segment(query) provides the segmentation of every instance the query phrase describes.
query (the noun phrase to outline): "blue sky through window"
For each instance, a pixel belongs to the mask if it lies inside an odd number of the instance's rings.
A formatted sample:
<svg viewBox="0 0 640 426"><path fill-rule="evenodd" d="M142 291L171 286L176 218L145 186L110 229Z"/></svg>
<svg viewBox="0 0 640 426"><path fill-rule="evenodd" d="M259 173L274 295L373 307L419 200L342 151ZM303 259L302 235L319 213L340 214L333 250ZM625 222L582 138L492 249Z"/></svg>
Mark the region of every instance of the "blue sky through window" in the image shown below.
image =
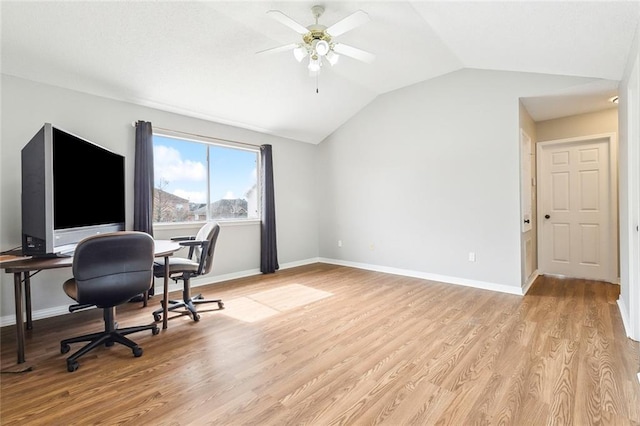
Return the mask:
<svg viewBox="0 0 640 426"><path fill-rule="evenodd" d="M168 192L196 203L206 203L207 162L206 153L207 144L169 137L154 135L154 186ZM257 183L257 152L223 147L209 144L210 150L211 176L211 202L224 198L229 199L246 198L245 193Z"/></svg>

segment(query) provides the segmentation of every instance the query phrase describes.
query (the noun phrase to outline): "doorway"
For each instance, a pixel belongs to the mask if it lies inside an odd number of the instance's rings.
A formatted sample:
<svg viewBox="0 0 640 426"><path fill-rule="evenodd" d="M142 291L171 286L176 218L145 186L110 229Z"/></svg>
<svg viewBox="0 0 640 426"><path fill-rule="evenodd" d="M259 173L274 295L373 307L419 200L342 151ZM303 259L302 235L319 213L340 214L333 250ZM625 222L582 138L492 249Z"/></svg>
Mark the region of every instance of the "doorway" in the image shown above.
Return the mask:
<svg viewBox="0 0 640 426"><path fill-rule="evenodd" d="M539 273L544 274L617 283L617 260L618 256L617 233L617 217L615 136L610 134L542 142L537 144L538 196L537 216Z"/></svg>

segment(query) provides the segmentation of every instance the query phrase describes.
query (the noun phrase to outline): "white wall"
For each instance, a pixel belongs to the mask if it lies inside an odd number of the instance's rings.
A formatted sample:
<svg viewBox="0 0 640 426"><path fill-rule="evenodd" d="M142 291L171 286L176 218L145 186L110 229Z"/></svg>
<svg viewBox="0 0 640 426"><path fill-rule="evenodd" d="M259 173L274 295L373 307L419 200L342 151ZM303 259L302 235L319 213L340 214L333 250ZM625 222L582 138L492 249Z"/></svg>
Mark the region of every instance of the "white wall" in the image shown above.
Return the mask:
<svg viewBox="0 0 640 426"><path fill-rule="evenodd" d="M604 110L586 113L565 117L541 121L536 123L537 140L540 142L564 139L608 133L618 133L618 108L612 104L612 107Z"/></svg>
<svg viewBox="0 0 640 426"><path fill-rule="evenodd" d="M0 249L4 250L21 245L20 164L20 150L45 122L49 122L126 156L126 182L133 188L134 129L131 123L136 120L147 120L160 127L260 145L269 143L273 146L273 154L279 260L281 265L304 263L318 258L315 156L317 146L300 142L121 102L2 75L2 125L0 149ZM257 272L259 268L259 224L233 226L223 225L217 248L214 270L208 280L214 280L218 277L230 277ZM34 319L63 312L71 301L61 290L62 282L70 276L70 270L45 271L32 278ZM0 276L0 319L3 326L14 321L13 276L3 272ZM131 228L133 221L133 189L127 193L127 225ZM184 229L169 228L155 231L156 238L167 238L172 235L184 234ZM78 202L83 202L80 192Z"/></svg>
<svg viewBox="0 0 640 426"><path fill-rule="evenodd" d="M533 74L466 69L382 95L317 146L311 145L9 77L2 76L2 129L0 185L0 249L20 245L20 149L46 120L132 158L134 134L131 122L138 119L149 120L157 126L257 144L272 143L274 152L279 253L280 263L292 265L317 259L485 288L518 294L522 293L520 211L519 98L551 94L589 79ZM213 277L224 278L258 270L259 234L257 224L223 228ZM47 271L34 278L34 308L41 317L69 304L59 287L69 271ZM13 317L13 283L9 274L1 274L0 320ZM184 231L170 228L156 231L156 237L164 238ZM128 195L128 223L132 223L132 193ZM127 182L133 182L132 159L128 163ZM477 262L468 262L468 252L476 252Z"/></svg>
<svg viewBox="0 0 640 426"><path fill-rule="evenodd" d="M320 256L334 262L390 271L521 294L520 207L519 98L545 94L584 82L580 79L546 75L465 69L380 96L337 131L320 144L319 180L320 184ZM468 262L469 251L476 254L477 262ZM342 240L343 246L337 247L337 240Z"/></svg>
<svg viewBox="0 0 640 426"><path fill-rule="evenodd" d="M620 101L619 106L619 144L620 226L620 264L621 294L618 302L628 336L636 340L640 340L640 239L637 228L640 224L640 29L638 27L624 76L621 82L619 90Z"/></svg>

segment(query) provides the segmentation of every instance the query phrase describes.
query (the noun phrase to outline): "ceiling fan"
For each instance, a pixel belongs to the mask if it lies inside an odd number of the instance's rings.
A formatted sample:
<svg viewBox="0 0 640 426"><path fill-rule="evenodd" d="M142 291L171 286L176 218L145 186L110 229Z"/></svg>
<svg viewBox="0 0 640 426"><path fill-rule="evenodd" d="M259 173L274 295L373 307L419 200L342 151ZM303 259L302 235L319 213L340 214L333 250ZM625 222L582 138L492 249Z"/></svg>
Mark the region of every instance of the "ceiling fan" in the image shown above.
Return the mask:
<svg viewBox="0 0 640 426"><path fill-rule="evenodd" d="M318 76L324 60L332 66L336 64L340 55L350 57L369 64L375 59L375 55L366 51L334 41L334 37L337 37L369 21L370 17L366 12L359 10L328 27L317 22L324 11L324 7L317 5L310 8L315 18L315 23L306 27L297 22L279 10L271 10L266 13L279 22L289 27L302 36L302 41L257 52L259 54L275 53L292 50L295 58L301 63L305 57L309 57L308 68L311 76Z"/></svg>

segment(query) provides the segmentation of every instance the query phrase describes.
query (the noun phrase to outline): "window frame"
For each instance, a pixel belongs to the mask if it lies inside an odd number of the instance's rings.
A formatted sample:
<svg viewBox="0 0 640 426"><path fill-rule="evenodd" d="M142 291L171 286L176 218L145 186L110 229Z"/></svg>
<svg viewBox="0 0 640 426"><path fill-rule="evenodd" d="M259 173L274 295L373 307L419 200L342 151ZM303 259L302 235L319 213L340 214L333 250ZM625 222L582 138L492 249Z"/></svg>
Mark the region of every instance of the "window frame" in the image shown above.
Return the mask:
<svg viewBox="0 0 640 426"><path fill-rule="evenodd" d="M204 223L208 221L214 221L218 222L222 225L252 225L261 223L262 219L262 159L260 153L260 147L256 145L201 135L166 129L153 129L152 136L166 137L195 143L245 151L256 153L256 176L257 216L249 218L220 218L218 219L209 217L210 212L209 208L211 203L210 196L210 161L208 151L207 152L207 217L205 220L194 221L170 222L157 222L153 221L153 228L172 229L178 229ZM155 140L153 143L155 149Z"/></svg>

